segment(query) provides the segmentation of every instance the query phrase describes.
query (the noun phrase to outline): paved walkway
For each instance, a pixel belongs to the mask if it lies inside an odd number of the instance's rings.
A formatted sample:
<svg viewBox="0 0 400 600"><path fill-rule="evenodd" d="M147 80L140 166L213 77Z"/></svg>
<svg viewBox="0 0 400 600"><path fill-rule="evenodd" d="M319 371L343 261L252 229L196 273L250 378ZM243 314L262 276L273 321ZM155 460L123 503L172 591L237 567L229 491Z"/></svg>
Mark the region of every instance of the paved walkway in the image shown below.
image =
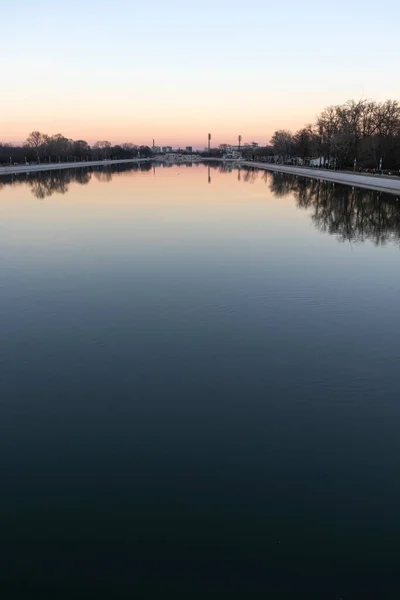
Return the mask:
<svg viewBox="0 0 400 600"><path fill-rule="evenodd" d="M281 165L251 161L244 161L240 163L246 166L259 168L265 170L281 172L317 179L340 183L343 184L395 194L400 196L400 177L390 177L375 175L360 174L348 172L334 171L319 169Z"/></svg>
<svg viewBox="0 0 400 600"><path fill-rule="evenodd" d="M75 162L28 165L20 165L0 167L0 175L24 173L53 170L68 169L79 167L100 166L105 166L113 164L130 163L135 163L148 161L153 159L136 159L111 160Z"/></svg>
<svg viewBox="0 0 400 600"><path fill-rule="evenodd" d="M299 167L251 161L241 161L241 165L272 171L298 175L315 179L323 180L395 194L400 196L400 177L388 177L376 175L370 175L320 169L315 169L304 167ZM44 171L66 169L81 167L100 166L105 166L114 164L133 163L145 162L154 159L136 159L112 160L78 162L58 163L34 165L24 165L0 167L0 176L3 175Z"/></svg>

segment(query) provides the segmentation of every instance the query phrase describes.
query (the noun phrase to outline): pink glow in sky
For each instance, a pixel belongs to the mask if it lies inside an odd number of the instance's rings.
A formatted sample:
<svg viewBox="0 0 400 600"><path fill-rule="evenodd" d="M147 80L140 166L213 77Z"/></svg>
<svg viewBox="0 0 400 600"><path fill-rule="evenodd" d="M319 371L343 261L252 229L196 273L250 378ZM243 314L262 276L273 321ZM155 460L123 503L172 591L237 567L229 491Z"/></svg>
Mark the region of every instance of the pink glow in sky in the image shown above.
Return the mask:
<svg viewBox="0 0 400 600"><path fill-rule="evenodd" d="M400 83L395 74L398 70L397 28L400 12L397 1L388 0L383 11L377 11L375 2L367 0L358 7L342 0L328 6L312 0L306 3L287 1L284 6L264 0L255 0L250 7L241 1L204 0L200 4L155 0L150 4L125 0L55 3L48 0L25 0L11 4L0 0L8 8L2 12L2 46L13 51L3 55L0 97L0 141L21 142L35 129L51 134L60 132L69 137L93 142L106 139L114 143L128 141L140 144L177 145L206 146L208 132L212 133L212 143L234 142L240 132L244 140L265 143L277 128L295 129L312 120L326 105L345 102L349 98L371 97L376 100L400 97ZM358 59L351 48L363 48Z"/></svg>

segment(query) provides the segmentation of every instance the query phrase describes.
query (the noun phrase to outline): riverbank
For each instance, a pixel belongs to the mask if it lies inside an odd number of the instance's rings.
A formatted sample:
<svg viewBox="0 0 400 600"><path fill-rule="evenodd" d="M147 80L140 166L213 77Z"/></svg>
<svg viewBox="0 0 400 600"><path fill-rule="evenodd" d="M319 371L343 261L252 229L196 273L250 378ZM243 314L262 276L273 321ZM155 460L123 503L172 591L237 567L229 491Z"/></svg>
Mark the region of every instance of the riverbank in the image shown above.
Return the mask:
<svg viewBox="0 0 400 600"><path fill-rule="evenodd" d="M251 161L233 161L241 166L251 167L274 172L280 172L315 179L323 180L341 184L384 192L400 196L400 178L376 175L361 174L341 171L334 171L322 169L315 169L304 167L299 167ZM69 169L98 166L102 167L116 164L149 162L155 160L152 158L135 158L131 159L73 162L45 164L23 165L17 165L0 167L0 175L31 173L54 170ZM201 159L205 162L214 161L220 162L220 159Z"/></svg>
<svg viewBox="0 0 400 600"><path fill-rule="evenodd" d="M241 161L239 165L250 167L276 172L291 174L309 178L329 181L331 182L384 192L400 196L400 178L352 173L340 171L333 171L321 169L315 169L304 167L298 167L282 165L277 165L268 163L248 161Z"/></svg>
<svg viewBox="0 0 400 600"><path fill-rule="evenodd" d="M94 161L71 162L63 163L40 164L28 165L19 165L0 167L0 176L4 175L35 172L55 170L76 168L79 167L106 166L115 164L130 163L136 163L145 162L153 160L152 158L137 158L133 159L110 160Z"/></svg>

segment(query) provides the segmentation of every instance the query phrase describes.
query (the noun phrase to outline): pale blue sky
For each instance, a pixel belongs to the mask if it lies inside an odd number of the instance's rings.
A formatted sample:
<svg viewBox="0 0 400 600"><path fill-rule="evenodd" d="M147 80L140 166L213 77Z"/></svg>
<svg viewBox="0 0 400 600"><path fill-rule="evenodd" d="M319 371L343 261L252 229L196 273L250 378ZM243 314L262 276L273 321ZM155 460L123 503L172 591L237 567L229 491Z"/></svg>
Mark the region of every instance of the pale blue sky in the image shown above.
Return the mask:
<svg viewBox="0 0 400 600"><path fill-rule="evenodd" d="M294 2L202 0L197 3L172 0L145 2L126 0L70 0L66 2L43 0L23 0L13 3L0 0L2 61L0 100L0 139L20 141L34 128L52 133L60 131L71 137L81 137L90 141L107 138L113 141L133 140L142 143L155 139L160 142L204 144L208 131L212 131L215 142L232 141L240 132L244 139L264 142L277 128L286 127L294 129L313 119L324 106L363 96L377 99L400 98L398 29L400 20L400 3L390 0L380 4L369 0L362 2Z"/></svg>

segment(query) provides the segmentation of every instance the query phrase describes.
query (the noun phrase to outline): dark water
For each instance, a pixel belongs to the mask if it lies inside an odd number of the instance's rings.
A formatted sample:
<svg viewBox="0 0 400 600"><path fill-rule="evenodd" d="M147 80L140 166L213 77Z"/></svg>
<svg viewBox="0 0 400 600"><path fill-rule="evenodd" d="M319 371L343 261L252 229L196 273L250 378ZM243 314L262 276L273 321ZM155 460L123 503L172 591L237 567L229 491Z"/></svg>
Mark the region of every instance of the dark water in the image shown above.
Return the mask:
<svg viewBox="0 0 400 600"><path fill-rule="evenodd" d="M0 598L174 598L400 598L400 204L395 197L314 181L249 171L229 172L204 166L153 168L149 165L141 170L123 167L110 171L71 171L0 179Z"/></svg>

